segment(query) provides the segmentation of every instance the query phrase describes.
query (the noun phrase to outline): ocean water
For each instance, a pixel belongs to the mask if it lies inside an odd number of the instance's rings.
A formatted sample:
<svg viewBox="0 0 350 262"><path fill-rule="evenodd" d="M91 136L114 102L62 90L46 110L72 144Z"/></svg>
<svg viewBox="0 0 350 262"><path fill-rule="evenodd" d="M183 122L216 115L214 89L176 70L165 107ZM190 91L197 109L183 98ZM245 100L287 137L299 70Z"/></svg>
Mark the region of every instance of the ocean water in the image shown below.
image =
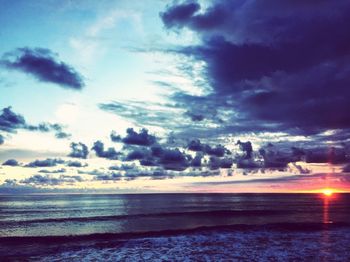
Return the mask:
<svg viewBox="0 0 350 262"><path fill-rule="evenodd" d="M23 259L37 261L109 261L222 261L350 261L350 194L335 194L329 197L318 194L125 194L119 195L0 195L0 259Z"/></svg>

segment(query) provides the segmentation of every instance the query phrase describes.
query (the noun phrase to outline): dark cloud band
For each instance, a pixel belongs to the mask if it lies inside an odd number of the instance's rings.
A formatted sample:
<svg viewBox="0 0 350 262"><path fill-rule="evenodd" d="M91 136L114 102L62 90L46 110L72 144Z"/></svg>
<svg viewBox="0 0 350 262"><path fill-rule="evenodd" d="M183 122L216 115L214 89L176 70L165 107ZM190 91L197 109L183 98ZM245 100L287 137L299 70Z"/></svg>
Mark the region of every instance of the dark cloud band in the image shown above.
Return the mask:
<svg viewBox="0 0 350 262"><path fill-rule="evenodd" d="M0 61L1 65L8 69L20 71L28 74L43 82L53 83L66 88L77 90L81 89L85 86L82 76L73 68L69 65L61 61L57 60L56 54L51 51L52 50L41 48L35 48L33 49L27 47L23 48L19 48L12 52L5 54Z"/></svg>

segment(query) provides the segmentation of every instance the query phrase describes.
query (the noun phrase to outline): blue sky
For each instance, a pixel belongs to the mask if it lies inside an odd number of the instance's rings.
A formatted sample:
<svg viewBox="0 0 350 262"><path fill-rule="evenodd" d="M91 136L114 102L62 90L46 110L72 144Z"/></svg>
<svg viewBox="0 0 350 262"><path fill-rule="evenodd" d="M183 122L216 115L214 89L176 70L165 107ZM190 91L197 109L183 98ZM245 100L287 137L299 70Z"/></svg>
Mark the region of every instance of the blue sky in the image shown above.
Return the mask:
<svg viewBox="0 0 350 262"><path fill-rule="evenodd" d="M134 1L1 1L0 80L0 160L3 164L0 170L1 191L6 192L65 190L81 191L136 192L160 191L229 192L317 190L324 187L335 187L341 190L349 190L349 140L350 120L347 115L347 58L350 51L345 46L350 36L338 26L349 22L343 12L349 8L346 1L330 4L320 0L318 4L269 1L264 4L255 1ZM331 35L322 34L326 30L332 31ZM315 10L311 16L306 12ZM88 152L82 155L85 146Z"/></svg>

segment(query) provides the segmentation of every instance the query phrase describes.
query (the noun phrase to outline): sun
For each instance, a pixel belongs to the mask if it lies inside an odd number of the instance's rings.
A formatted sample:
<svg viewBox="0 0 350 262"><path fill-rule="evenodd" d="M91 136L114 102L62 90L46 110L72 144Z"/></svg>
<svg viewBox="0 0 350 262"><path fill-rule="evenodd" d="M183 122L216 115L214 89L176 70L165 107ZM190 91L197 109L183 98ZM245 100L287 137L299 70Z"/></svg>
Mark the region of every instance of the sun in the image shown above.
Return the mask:
<svg viewBox="0 0 350 262"><path fill-rule="evenodd" d="M332 196L334 192L334 190L329 188L326 188L322 190L322 193L326 196Z"/></svg>

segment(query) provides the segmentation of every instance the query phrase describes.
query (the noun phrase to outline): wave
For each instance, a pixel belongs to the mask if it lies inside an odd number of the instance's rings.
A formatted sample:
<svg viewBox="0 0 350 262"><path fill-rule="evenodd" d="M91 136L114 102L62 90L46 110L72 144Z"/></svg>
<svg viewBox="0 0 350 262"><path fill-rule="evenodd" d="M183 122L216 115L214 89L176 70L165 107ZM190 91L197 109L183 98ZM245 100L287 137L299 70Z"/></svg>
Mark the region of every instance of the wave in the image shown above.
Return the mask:
<svg viewBox="0 0 350 262"><path fill-rule="evenodd" d="M83 222L104 221L126 219L149 218L174 217L193 216L191 217L200 216L213 216L218 217L241 216L247 216L276 215L285 214L288 212L296 212L289 210L208 210L204 211L175 212L152 213L140 214L131 214L113 215L99 216L77 217L48 218L39 219L35 219L18 221L4 221L0 222L0 224L9 224L13 223L17 224L26 223L51 223L74 222Z"/></svg>
<svg viewBox="0 0 350 262"><path fill-rule="evenodd" d="M58 244L70 242L85 241L94 241L98 240L105 241L125 241L130 239L174 236L181 235L189 235L213 232L224 233L235 232L254 232L255 230L290 231L298 231L305 232L325 230L330 230L344 228L350 229L350 223L340 222L338 223L274 223L258 225L239 224L231 225L209 226L205 226L187 229L163 230L157 231L145 231L121 233L97 233L84 235L48 236L18 236L0 237L0 244L28 244L32 243L41 244Z"/></svg>

